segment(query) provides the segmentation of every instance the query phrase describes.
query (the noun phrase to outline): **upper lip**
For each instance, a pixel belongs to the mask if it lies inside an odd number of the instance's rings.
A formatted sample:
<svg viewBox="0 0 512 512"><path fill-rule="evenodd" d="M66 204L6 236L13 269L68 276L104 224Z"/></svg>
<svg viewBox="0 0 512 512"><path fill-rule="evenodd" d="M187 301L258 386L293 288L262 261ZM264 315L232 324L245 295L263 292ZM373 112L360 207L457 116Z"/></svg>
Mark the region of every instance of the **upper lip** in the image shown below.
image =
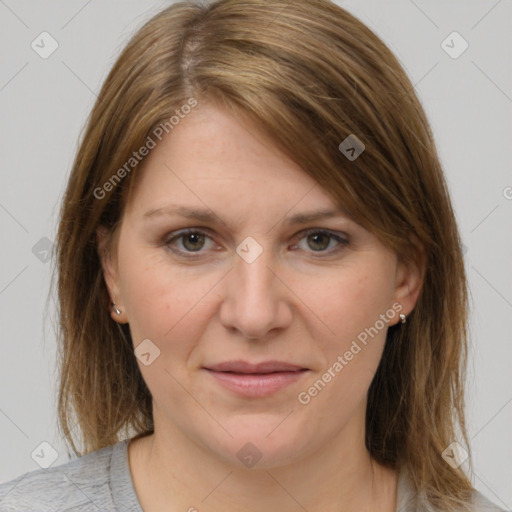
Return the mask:
<svg viewBox="0 0 512 512"><path fill-rule="evenodd" d="M247 373L269 373L285 371L298 371L308 369L301 366L281 361L266 361L258 363L252 363L241 360L237 360L235 361L228 361L205 367L207 369L215 371L224 372Z"/></svg>

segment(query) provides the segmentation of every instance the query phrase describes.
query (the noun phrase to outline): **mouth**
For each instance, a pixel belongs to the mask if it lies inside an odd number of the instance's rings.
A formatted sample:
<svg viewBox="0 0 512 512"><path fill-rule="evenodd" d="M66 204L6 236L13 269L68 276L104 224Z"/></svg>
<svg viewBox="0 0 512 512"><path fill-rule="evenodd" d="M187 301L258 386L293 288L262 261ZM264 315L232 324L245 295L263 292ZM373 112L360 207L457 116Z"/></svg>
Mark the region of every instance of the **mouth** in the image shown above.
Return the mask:
<svg viewBox="0 0 512 512"><path fill-rule="evenodd" d="M304 370L308 370L308 368L298 365L281 361L265 361L258 363L252 363L241 360L233 360L207 366L205 368L213 371L239 373L250 374L265 374L279 372L288 372Z"/></svg>
<svg viewBox="0 0 512 512"><path fill-rule="evenodd" d="M230 361L202 368L206 371L214 378L216 382L224 388L238 395L246 397L263 397L271 395L297 381L310 371L309 369L296 365L284 362L274 361L268 361L256 364L243 361Z"/></svg>

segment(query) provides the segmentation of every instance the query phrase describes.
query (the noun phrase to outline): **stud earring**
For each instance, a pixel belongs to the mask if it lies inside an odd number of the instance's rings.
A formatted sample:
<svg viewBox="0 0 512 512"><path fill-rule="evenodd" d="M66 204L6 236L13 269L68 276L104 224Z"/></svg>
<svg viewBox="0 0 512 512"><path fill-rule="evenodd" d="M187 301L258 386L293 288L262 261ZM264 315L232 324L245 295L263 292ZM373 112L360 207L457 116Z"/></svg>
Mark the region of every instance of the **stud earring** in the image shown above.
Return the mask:
<svg viewBox="0 0 512 512"><path fill-rule="evenodd" d="M121 311L116 307L115 303L112 303L113 309L113 310L117 315L121 315Z"/></svg>
<svg viewBox="0 0 512 512"><path fill-rule="evenodd" d="M399 317L400 315L400 320L402 324L405 324L407 320L407 316L404 314L400 314Z"/></svg>

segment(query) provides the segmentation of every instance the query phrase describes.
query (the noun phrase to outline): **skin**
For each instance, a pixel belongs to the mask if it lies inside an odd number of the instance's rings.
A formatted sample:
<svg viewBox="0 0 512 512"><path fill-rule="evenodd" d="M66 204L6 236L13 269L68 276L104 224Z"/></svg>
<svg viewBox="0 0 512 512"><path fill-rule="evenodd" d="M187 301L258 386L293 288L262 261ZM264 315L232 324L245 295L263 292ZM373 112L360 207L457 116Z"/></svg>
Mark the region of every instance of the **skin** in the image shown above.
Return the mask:
<svg viewBox="0 0 512 512"><path fill-rule="evenodd" d="M266 510L322 512L376 510L395 511L397 474L371 460L364 444L366 395L382 354L387 328L399 322L398 312L308 404L298 403L298 393L306 391L349 348L360 332L371 326L397 302L406 315L414 308L421 286L421 272L416 265L404 266L377 238L345 215L299 225L284 225L287 218L297 213L337 206L331 197L302 169L274 147L266 135L210 103L202 103L147 155L134 195L130 198L111 246L104 231L97 231L107 289L122 315L112 314L114 321L129 324L135 347L148 338L161 352L148 367L137 361L153 398L155 434L129 443L129 462L135 489L144 511L258 511ZM299 380L265 398L243 398L222 387L202 366L235 359L287 361L310 369ZM203 222L165 214L143 217L146 212L175 204L213 210L217 222ZM248 264L235 250L250 235L264 250L256 260ZM236 455L250 441L263 455L256 465L248 469ZM206 239L183 237L166 246L169 235L185 228L205 229ZM303 233L308 228L328 230L350 241L342 246L337 240ZM181 256L171 251L170 246L185 253Z"/></svg>

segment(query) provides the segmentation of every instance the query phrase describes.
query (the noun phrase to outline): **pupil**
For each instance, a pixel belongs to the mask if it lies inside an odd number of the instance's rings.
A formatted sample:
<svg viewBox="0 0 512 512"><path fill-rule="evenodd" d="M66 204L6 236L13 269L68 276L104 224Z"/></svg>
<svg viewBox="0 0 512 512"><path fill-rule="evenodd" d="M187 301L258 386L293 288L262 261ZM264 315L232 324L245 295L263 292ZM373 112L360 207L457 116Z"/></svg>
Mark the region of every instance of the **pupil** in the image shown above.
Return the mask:
<svg viewBox="0 0 512 512"><path fill-rule="evenodd" d="M324 243L322 244L320 240L320 249L325 249L329 244L329 236L326 234L320 233L318 234L310 235L310 240L315 239L314 243L318 243L318 238L322 239L323 238ZM310 246L310 247L314 249L315 248Z"/></svg>
<svg viewBox="0 0 512 512"><path fill-rule="evenodd" d="M184 240L184 245L188 250L192 250L192 251L200 249L202 245L203 242L204 244L204 236L200 234L196 233L191 233L186 236ZM189 241L192 241L192 244L189 244ZM195 245L199 242L199 246Z"/></svg>

